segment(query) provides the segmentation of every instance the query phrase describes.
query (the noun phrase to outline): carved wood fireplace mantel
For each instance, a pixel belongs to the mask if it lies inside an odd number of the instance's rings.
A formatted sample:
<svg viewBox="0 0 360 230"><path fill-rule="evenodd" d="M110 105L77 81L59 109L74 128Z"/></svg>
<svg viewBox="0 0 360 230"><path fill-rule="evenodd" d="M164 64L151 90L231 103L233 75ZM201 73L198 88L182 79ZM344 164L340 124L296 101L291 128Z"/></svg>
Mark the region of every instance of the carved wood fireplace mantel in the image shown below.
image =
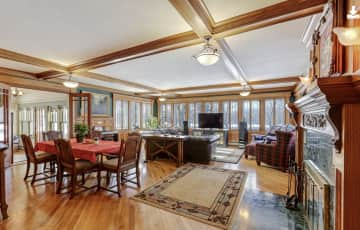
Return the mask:
<svg viewBox="0 0 360 230"><path fill-rule="evenodd" d="M360 177L360 76L342 76L340 77L329 77L317 79L312 89L294 103L297 112L298 136L298 147L297 160L300 166L309 160L314 161L314 165L319 168L319 172L325 177L332 186L331 194L329 203L322 206L329 207L329 225L327 229L354 229L353 226L360 226L360 183L358 182Z"/></svg>

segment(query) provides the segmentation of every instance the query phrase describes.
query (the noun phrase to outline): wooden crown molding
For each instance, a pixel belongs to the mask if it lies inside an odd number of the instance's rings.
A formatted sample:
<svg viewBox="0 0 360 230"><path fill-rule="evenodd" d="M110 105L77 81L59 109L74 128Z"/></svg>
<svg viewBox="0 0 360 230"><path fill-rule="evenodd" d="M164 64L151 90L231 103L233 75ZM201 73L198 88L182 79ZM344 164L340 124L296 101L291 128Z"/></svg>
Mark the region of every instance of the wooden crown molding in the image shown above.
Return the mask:
<svg viewBox="0 0 360 230"><path fill-rule="evenodd" d="M157 89L152 87L141 84L123 80L105 75L91 72L83 71L85 72L76 72L72 75L77 75L91 79L102 81L115 83L134 88L147 90L152 91L159 92L161 91ZM65 73L57 71L53 71L49 70L51 71L47 71L37 74L36 76L41 79L51 79L63 76L64 76L68 73Z"/></svg>
<svg viewBox="0 0 360 230"><path fill-rule="evenodd" d="M198 91L211 89L230 88L240 87L239 81L234 83L230 83L211 85L199 86L189 87L177 88L165 90L162 90L161 93L174 93L179 92L194 91ZM299 76L293 76L291 77L286 77L274 79L264 80L254 81L250 81L249 84L251 86L258 85L262 85L280 83L288 83L293 82L297 83L301 80L299 80ZM151 93L155 93L153 92L148 92Z"/></svg>
<svg viewBox="0 0 360 230"><path fill-rule="evenodd" d="M58 70L59 71L64 72L68 71L66 67L57 63L38 58L15 52L8 50L7 50L0 48L0 58L2 58L14 61L28 64L48 69Z"/></svg>

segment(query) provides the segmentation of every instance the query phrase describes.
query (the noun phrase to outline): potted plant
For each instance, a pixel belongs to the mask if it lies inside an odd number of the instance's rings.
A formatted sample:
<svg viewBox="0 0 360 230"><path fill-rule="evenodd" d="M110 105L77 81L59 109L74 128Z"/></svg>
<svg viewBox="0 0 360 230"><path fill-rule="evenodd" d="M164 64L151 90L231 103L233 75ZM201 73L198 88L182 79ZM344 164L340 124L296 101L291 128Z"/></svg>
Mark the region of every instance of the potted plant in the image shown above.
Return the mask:
<svg viewBox="0 0 360 230"><path fill-rule="evenodd" d="M87 136L89 131L88 126L86 124L82 124L78 123L80 124L75 124L75 129L74 131L76 135L76 139L78 143L82 143L84 140L85 136Z"/></svg>
<svg viewBox="0 0 360 230"><path fill-rule="evenodd" d="M146 121L146 128L154 129L158 128L158 121L157 117L150 117L152 118L148 118Z"/></svg>

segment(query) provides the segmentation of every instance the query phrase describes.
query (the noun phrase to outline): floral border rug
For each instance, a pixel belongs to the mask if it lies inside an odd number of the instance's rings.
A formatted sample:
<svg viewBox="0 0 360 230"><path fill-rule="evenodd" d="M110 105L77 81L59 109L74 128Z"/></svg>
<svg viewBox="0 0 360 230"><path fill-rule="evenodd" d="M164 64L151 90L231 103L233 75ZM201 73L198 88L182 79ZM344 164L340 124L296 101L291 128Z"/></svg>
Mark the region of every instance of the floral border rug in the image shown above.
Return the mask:
<svg viewBox="0 0 360 230"><path fill-rule="evenodd" d="M158 182L132 197L132 199L172 212L178 215L184 216L204 223L224 229L228 229L231 224L232 218L238 206L240 200L242 196L247 176L247 172L235 170L230 170L208 165L190 164L186 164Z"/></svg>

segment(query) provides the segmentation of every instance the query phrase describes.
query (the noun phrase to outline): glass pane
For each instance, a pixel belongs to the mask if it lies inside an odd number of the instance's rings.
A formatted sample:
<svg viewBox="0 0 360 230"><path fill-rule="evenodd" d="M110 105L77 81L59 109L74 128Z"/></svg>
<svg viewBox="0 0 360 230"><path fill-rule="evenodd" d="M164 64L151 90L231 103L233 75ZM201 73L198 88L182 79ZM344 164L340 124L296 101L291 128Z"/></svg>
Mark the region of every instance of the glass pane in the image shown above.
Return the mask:
<svg viewBox="0 0 360 230"><path fill-rule="evenodd" d="M211 104L212 103L208 102L206 103L205 104L205 113L210 113L211 111Z"/></svg>
<svg viewBox="0 0 360 230"><path fill-rule="evenodd" d="M128 101L123 101L122 104L122 120L123 118L122 125L122 129L128 129L129 125L128 127L128 110L129 105Z"/></svg>
<svg viewBox="0 0 360 230"><path fill-rule="evenodd" d="M224 128L227 129L229 128L229 103L228 101L224 101L222 104L222 108L224 121Z"/></svg>
<svg viewBox="0 0 360 230"><path fill-rule="evenodd" d="M217 113L219 110L219 103L217 102L213 102L212 105L212 111L213 113Z"/></svg>
<svg viewBox="0 0 360 230"><path fill-rule="evenodd" d="M147 128L149 128L149 120L150 120L152 116L151 111L151 104L149 103L143 103L143 114L142 112L143 122L142 127Z"/></svg>
<svg viewBox="0 0 360 230"><path fill-rule="evenodd" d="M174 123L174 127L179 127L179 106L181 105L177 104L174 104L174 120L173 118Z"/></svg>
<svg viewBox="0 0 360 230"><path fill-rule="evenodd" d="M196 106L195 111L195 128L197 128L199 123L198 120L198 114L201 113L201 109L202 105L201 103L196 103L195 106Z"/></svg>
<svg viewBox="0 0 360 230"><path fill-rule="evenodd" d="M273 125L274 107L274 100L272 99L266 99L265 102L265 130L268 131Z"/></svg>
<svg viewBox="0 0 360 230"><path fill-rule="evenodd" d="M135 102L130 102L130 109L129 113L130 119L129 118L130 122L130 129L135 129L135 118L136 120L135 115Z"/></svg>
<svg viewBox="0 0 360 230"><path fill-rule="evenodd" d="M250 101L245 100L244 102L243 100L243 108L242 113L243 121L247 122L247 128L250 129Z"/></svg>
<svg viewBox="0 0 360 230"><path fill-rule="evenodd" d="M171 127L172 125L172 105L170 104L166 104L166 112L165 125L164 123L165 127Z"/></svg>
<svg viewBox="0 0 360 230"><path fill-rule="evenodd" d="M195 104L191 103L189 104L188 105L189 109L188 120L189 126L190 128L194 128L195 126Z"/></svg>
<svg viewBox="0 0 360 230"><path fill-rule="evenodd" d="M136 129L140 128L141 113L141 104L140 102L136 102L135 105L135 127Z"/></svg>
<svg viewBox="0 0 360 230"><path fill-rule="evenodd" d="M118 100L117 100L115 104L115 128L117 129L121 129L122 127L122 101Z"/></svg>
<svg viewBox="0 0 360 230"><path fill-rule="evenodd" d="M285 101L282 97L281 99L276 99L275 102L275 123L278 124L285 124Z"/></svg>
<svg viewBox="0 0 360 230"><path fill-rule="evenodd" d="M185 117L186 109L185 104L180 104L179 107L179 123L178 127L183 127L183 122L185 121Z"/></svg>
<svg viewBox="0 0 360 230"><path fill-rule="evenodd" d="M231 101L231 115L230 113L231 119L230 117L231 123L231 127L229 128L233 129L237 129L238 127L238 102L236 101Z"/></svg>
<svg viewBox="0 0 360 230"><path fill-rule="evenodd" d="M260 128L260 102L257 100L252 100L251 103L251 130L259 130Z"/></svg>

